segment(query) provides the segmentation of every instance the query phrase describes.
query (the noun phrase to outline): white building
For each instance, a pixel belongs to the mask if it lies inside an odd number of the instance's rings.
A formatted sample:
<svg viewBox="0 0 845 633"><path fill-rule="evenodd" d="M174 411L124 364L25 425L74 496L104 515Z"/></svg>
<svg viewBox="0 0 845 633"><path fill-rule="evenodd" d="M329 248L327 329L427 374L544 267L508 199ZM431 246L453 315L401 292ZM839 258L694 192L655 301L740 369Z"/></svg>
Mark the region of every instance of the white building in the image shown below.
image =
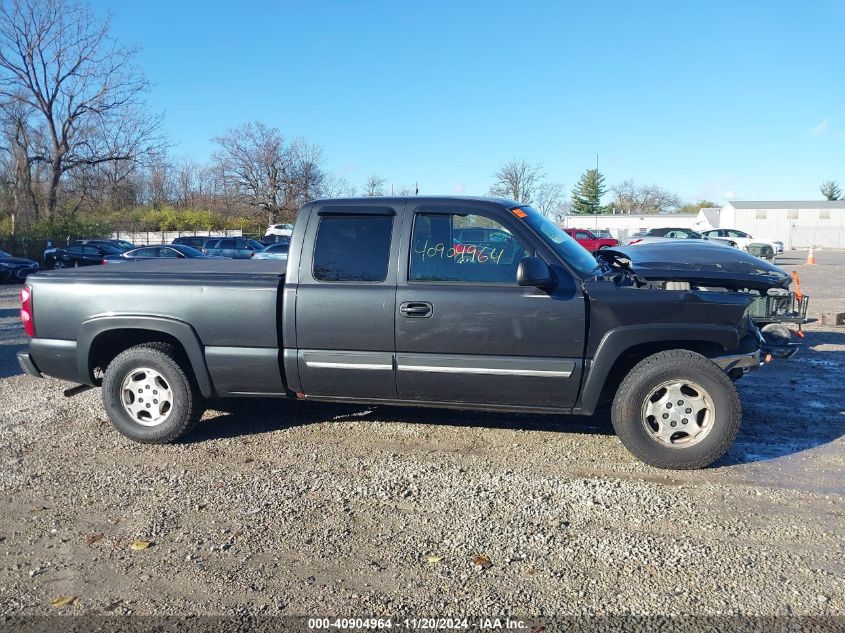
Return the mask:
<svg viewBox="0 0 845 633"><path fill-rule="evenodd" d="M674 227L691 228L700 231L716 228L732 228L744 231L755 237L765 238L783 241L786 249L827 248L845 249L845 200L834 201L732 201L719 208L704 208L697 214L591 215L571 215L564 218L562 224L563 228L585 228L591 230L607 230L616 238L621 240L635 233L654 228Z"/></svg>
<svg viewBox="0 0 845 633"><path fill-rule="evenodd" d="M734 228L747 232L753 236L781 240L787 249L803 249L812 246L819 248L845 248L845 199L836 201L733 201L724 205L719 214L719 226L714 228Z"/></svg>

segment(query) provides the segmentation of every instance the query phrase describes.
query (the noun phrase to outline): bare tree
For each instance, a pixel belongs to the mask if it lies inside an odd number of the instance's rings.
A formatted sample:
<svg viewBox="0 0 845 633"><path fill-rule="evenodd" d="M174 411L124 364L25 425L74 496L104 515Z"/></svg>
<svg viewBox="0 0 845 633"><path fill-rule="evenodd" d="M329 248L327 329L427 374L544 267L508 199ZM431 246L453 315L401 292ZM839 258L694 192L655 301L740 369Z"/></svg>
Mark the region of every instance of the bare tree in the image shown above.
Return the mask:
<svg viewBox="0 0 845 633"><path fill-rule="evenodd" d="M146 171L146 185L145 200L155 208L160 208L171 201L174 197L173 193L176 186L174 170L173 166L166 155L159 155L152 159Z"/></svg>
<svg viewBox="0 0 845 633"><path fill-rule="evenodd" d="M561 207L564 197L564 185L560 183L548 182L543 182L537 187L534 204L535 208L541 213L549 218L556 219L558 215L561 215Z"/></svg>
<svg viewBox="0 0 845 633"><path fill-rule="evenodd" d="M357 193L355 188L346 178L332 174L326 174L323 179L320 189L319 196L327 198L354 197Z"/></svg>
<svg viewBox="0 0 845 633"><path fill-rule="evenodd" d="M136 49L120 47L109 37L109 22L98 21L87 7L64 0L11 0L0 8L0 107L7 112L11 102L20 100L32 109L32 126L44 126L47 153L29 158L45 162L49 168L46 190L46 217L51 220L55 216L62 177L73 169L117 161L131 161L151 146L161 146L160 119L146 115L142 98L148 87L146 79L133 65Z"/></svg>
<svg viewBox="0 0 845 633"><path fill-rule="evenodd" d="M234 194L245 205L268 213L270 223L274 223L280 217L289 221L304 203L317 196L324 176L320 166L322 159L322 151L320 147L301 140L287 143L278 129L256 121L231 129L222 136L212 139L218 148L214 155L227 190Z"/></svg>
<svg viewBox="0 0 845 633"><path fill-rule="evenodd" d="M638 186L631 180L626 180L611 188L615 196L610 205L614 213L623 214L657 213L676 210L682 203L681 199L675 194L654 185Z"/></svg>
<svg viewBox="0 0 845 633"><path fill-rule="evenodd" d="M490 190L491 195L512 199L523 204L530 204L544 176L541 164L532 165L523 160L512 159L501 167L494 175L495 181Z"/></svg>
<svg viewBox="0 0 845 633"><path fill-rule="evenodd" d="M376 174L372 174L367 180L364 186L364 195L369 197L382 196L386 194L384 189L387 181Z"/></svg>
<svg viewBox="0 0 845 633"><path fill-rule="evenodd" d="M33 183L33 167L41 153L42 139L38 130L31 129L27 122L32 109L18 98L7 102L3 120L3 140L1 148L7 163L5 167L6 178L4 183L10 194L12 205L12 215L19 214L19 226L26 226L30 220L39 220L39 201Z"/></svg>

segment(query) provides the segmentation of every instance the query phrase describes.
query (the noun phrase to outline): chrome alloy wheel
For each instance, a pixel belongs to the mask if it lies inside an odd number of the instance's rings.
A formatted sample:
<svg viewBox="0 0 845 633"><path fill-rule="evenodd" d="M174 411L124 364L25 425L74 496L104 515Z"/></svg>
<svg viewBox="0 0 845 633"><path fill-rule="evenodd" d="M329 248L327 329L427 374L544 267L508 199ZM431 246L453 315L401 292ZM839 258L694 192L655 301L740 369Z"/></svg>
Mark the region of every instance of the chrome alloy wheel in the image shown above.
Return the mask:
<svg viewBox="0 0 845 633"><path fill-rule="evenodd" d="M173 393L167 381L161 373L151 368L137 368L129 372L122 382L121 397L121 402L125 411L133 421L144 426L156 426L164 422L169 416L173 409Z"/></svg>
<svg viewBox="0 0 845 633"><path fill-rule="evenodd" d="M715 419L715 408L710 394L695 382L683 380L664 382L654 389L645 400L642 409L642 419L643 425L649 436L658 443L675 448L685 448L696 444L705 438L713 427Z"/></svg>

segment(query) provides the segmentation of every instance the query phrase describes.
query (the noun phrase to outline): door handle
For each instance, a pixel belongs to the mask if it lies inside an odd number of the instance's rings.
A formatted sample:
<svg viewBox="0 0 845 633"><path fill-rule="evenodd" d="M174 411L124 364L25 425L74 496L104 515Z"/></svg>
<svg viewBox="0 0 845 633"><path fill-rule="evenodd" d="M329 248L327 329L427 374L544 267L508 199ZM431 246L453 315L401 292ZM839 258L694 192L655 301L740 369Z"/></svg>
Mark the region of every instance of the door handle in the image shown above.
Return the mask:
<svg viewBox="0 0 845 633"><path fill-rule="evenodd" d="M427 302L405 302L400 305L400 315L407 318L427 318L431 316L433 312L433 308L431 304Z"/></svg>

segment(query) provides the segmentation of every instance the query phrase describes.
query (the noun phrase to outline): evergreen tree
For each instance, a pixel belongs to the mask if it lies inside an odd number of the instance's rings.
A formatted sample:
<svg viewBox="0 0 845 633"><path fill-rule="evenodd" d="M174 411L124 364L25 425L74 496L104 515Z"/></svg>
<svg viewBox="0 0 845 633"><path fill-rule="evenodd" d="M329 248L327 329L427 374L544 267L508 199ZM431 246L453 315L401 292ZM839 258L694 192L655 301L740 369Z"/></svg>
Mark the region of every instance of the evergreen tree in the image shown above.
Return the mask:
<svg viewBox="0 0 845 633"><path fill-rule="evenodd" d="M607 191L605 184L605 177L596 169L589 169L581 175L579 181L572 192L572 212L575 214L600 214L606 210L601 206L601 198Z"/></svg>
<svg viewBox="0 0 845 633"><path fill-rule="evenodd" d="M827 200L832 201L839 200L841 196L841 191L839 186L836 181L826 181L821 184L820 190Z"/></svg>

